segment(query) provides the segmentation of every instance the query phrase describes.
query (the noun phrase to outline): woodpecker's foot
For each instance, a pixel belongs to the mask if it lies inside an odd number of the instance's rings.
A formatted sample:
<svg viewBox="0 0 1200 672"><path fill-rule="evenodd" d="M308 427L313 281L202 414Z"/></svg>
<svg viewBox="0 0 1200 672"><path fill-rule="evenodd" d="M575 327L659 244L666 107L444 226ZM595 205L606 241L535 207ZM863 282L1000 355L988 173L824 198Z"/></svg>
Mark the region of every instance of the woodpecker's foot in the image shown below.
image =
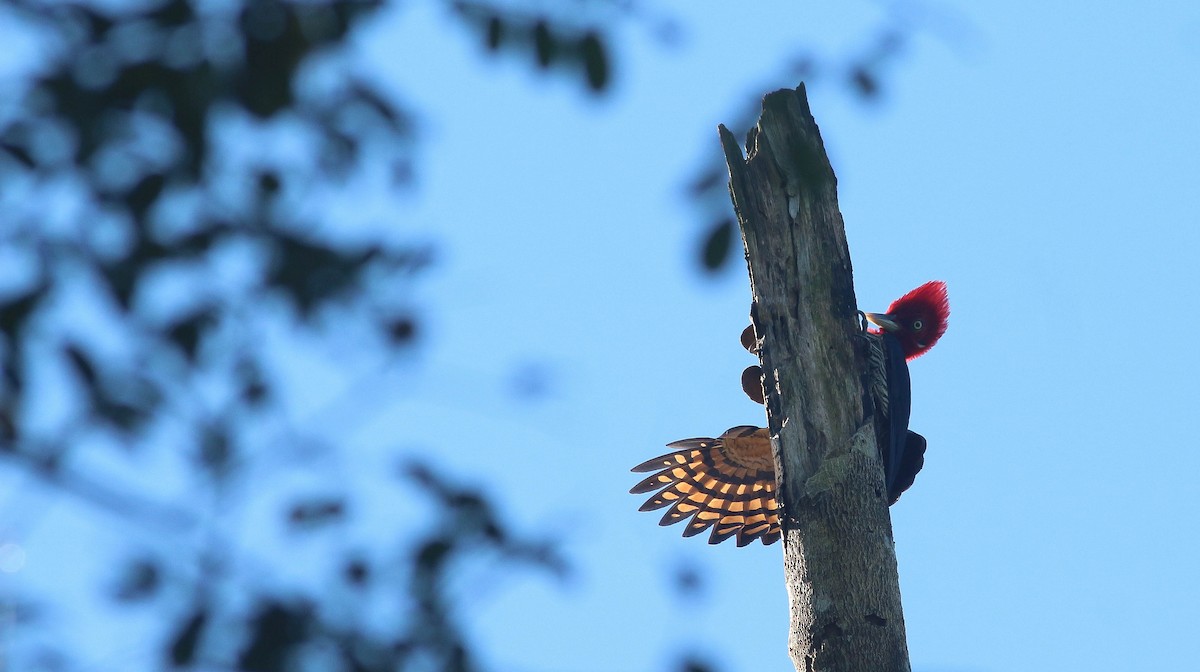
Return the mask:
<svg viewBox="0 0 1200 672"><path fill-rule="evenodd" d="M879 334L878 332L872 332L870 329L871 324L867 318L864 311L858 310L856 312L860 320L860 330L859 337L865 339L872 348L881 347L881 345L877 343Z"/></svg>

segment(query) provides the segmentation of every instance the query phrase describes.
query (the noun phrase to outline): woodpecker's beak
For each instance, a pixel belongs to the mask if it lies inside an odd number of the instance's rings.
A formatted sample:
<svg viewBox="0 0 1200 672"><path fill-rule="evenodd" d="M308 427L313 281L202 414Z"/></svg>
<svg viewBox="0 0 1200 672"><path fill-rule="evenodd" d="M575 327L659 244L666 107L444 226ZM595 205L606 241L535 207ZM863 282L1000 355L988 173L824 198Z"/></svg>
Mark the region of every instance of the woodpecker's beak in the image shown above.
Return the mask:
<svg viewBox="0 0 1200 672"><path fill-rule="evenodd" d="M886 331L893 332L900 330L900 325L892 319L890 315L886 314L870 313L864 313L867 320Z"/></svg>

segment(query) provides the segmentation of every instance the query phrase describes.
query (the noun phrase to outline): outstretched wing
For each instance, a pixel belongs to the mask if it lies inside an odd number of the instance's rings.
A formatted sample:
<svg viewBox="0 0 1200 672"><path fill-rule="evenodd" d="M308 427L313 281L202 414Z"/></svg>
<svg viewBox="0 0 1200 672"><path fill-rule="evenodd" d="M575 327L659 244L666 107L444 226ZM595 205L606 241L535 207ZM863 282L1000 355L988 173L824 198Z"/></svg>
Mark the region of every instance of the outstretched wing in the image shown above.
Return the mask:
<svg viewBox="0 0 1200 672"><path fill-rule="evenodd" d="M760 538L765 546L781 538L775 491L774 463L767 429L750 426L740 426L729 429L718 438L696 438L673 442L667 446L678 450L645 462L633 468L633 472L655 472L629 490L633 495L658 491L639 508L643 512L669 507L659 523L664 526L688 520L683 536L691 537L711 528L709 543L716 544L736 535L738 546L745 546Z"/></svg>

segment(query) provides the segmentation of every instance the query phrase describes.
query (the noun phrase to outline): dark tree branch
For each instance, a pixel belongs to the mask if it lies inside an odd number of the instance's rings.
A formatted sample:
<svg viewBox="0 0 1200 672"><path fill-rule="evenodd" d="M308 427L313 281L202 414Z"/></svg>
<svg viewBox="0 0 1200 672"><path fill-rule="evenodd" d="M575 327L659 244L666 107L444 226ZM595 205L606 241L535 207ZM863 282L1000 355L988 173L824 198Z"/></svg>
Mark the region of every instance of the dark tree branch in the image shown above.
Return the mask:
<svg viewBox="0 0 1200 672"><path fill-rule="evenodd" d="M758 123L748 134L746 159L732 134L723 126L719 129L730 175L730 189L746 249L753 296L752 317L758 340L783 518L785 571L791 607L790 652L799 672L908 672L909 666L892 533L869 402L864 402L865 341L859 338L850 258L836 195L836 181L802 85L795 90L780 90L766 96Z"/></svg>

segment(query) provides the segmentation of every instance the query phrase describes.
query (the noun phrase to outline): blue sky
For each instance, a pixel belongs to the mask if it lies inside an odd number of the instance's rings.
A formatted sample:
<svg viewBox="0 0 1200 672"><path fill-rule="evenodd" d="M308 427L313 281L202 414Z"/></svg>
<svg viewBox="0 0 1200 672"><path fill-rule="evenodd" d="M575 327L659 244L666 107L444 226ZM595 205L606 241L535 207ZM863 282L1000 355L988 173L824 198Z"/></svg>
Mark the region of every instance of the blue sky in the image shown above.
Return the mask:
<svg viewBox="0 0 1200 672"><path fill-rule="evenodd" d="M696 167L720 152L715 127L734 118L748 95L797 82L780 76L800 52L842 60L860 53L893 11L909 18L910 40L886 70L881 100L864 104L829 74L810 84L810 101L837 174L861 308L876 309L930 278L948 282L952 309L949 332L933 352L913 363L913 426L929 439L925 469L892 512L911 657L916 672L1194 669L1200 526L1194 514L1200 458L1193 446L1200 362L1187 329L1200 281L1200 76L1200 6L1193 3L839 3L817 7L801 2L722 3L678 1L652 6L680 22L681 42L668 48L634 25L617 35L614 95L594 100L565 78L540 76L515 58L489 59L470 33L447 21L440 3L405 2L361 35L359 56L421 114L422 145L415 189L387 223L438 243L440 261L412 299L428 317L420 355L382 363L343 347L335 361L297 347L280 364L296 382L292 417L351 446L335 467L347 482L364 485L351 533L365 540L410 528L421 506L368 484L400 453L433 454L437 463L497 496L516 525L559 535L576 569L564 585L535 576L495 576L483 568L461 587L472 631L496 669L575 672L665 670L683 649L699 651L730 672L790 668L780 546L711 547L638 511L630 466L661 453L669 441L765 422L761 407L746 399L736 381L751 359L736 342L747 319L749 289L740 261L713 279L694 264L701 221L682 189ZM57 581L48 553L65 534L103 536L57 501L27 535L27 581ZM303 560L278 583L311 581L322 561L320 545L285 551ZM513 377L530 368L545 373L548 393L531 401L513 398ZM680 566L697 568L704 578L701 595L681 600L668 580ZM371 403L323 415L345 389L369 379ZM271 509L265 505L232 526L252 540ZM337 213L378 215L368 197ZM262 537L268 557L290 542ZM135 644L120 642L98 647L113 656ZM89 549L112 543L78 536Z"/></svg>
<svg viewBox="0 0 1200 672"><path fill-rule="evenodd" d="M1200 458L1192 448L1198 366L1177 312L1196 301L1200 159L1200 9L1188 3L1015 3L932 4L898 59L887 68L882 100L865 105L828 77L810 87L812 105L837 173L861 307L877 309L928 278L948 281L952 307L950 331L936 350L913 364L914 425L930 439L926 470L892 512L913 666L928 671L1187 669L1193 666L1198 525L1192 515ZM709 547L636 512L628 468L673 440L763 422L761 409L744 399L735 380L749 359L734 341L746 319L749 288L739 264L716 279L700 278L692 262L698 226L680 187L696 164L718 151L714 127L733 116L745 94L772 86L801 47L834 59L855 56L887 15L883 3L776 3L749 10L734 3L673 4L685 30L679 50L664 49L632 30L620 44L616 95L597 104L512 62L489 62L466 37L437 72L408 68L393 75L432 121L413 220L444 240L447 260L428 291L436 322L426 367L456 376L432 386L456 402L413 401L378 419L377 432L415 406L462 428L461 445L446 446L445 460L503 494L517 519L563 529L580 568L564 591L531 579L486 600L476 622L497 661L518 670L662 669L674 646L696 647L730 670L786 669L786 607L778 547ZM400 37L370 53L402 64L416 58L427 39L446 39L438 12L413 6L398 24ZM505 367L522 362L545 364L554 372L552 397L537 404L517 405L504 397ZM661 579L681 561L706 572L705 598L679 605Z"/></svg>

